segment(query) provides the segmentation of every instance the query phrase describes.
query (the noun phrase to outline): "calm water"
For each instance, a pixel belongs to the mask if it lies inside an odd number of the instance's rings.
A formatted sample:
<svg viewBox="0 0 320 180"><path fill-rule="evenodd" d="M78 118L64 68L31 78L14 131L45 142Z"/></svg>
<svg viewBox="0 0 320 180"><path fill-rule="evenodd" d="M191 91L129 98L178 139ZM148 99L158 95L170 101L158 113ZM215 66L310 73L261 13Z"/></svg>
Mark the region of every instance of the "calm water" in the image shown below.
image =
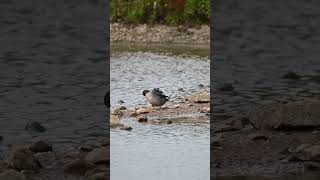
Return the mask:
<svg viewBox="0 0 320 180"><path fill-rule="evenodd" d="M134 128L131 132L111 129L111 180L131 179L136 180L161 180L165 179L176 180L182 179L197 180L204 180L210 178L210 144L209 117L207 121L200 123L162 124L164 125L144 124L138 123L132 119L125 119L125 124ZM174 55L169 53L142 52L138 51L132 52L121 52L117 51L112 53L111 62L111 104L114 106L118 105L118 100L123 100L125 105L130 107L141 104L146 104L142 95L142 90L157 87L161 88L165 93L174 99L192 92L205 89L209 90L209 61L207 57ZM183 88L184 92L178 91L178 88ZM204 84L202 88L197 85Z"/></svg>
<svg viewBox="0 0 320 180"><path fill-rule="evenodd" d="M77 146L82 143L95 142L97 135L107 135L107 129L105 119L105 108L103 102L103 97L107 87L107 68L106 33L105 20L102 16L104 1L82 2L72 0L67 2L54 0L25 2L14 0L0 1L0 42L0 78L1 82L0 89L0 136L3 136L3 141L0 141L0 150L6 150L10 144L33 142L37 139L44 139L53 144L54 148ZM30 121L39 121L48 130L43 133L27 132L24 126ZM89 9L92 13L83 13Z"/></svg>

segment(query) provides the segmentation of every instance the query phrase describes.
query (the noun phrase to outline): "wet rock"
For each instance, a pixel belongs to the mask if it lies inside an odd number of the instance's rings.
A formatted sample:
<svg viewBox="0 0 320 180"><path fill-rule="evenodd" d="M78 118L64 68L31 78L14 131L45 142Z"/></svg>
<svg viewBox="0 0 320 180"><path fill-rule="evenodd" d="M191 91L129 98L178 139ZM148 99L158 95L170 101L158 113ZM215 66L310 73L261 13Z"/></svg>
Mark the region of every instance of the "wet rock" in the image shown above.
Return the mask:
<svg viewBox="0 0 320 180"><path fill-rule="evenodd" d="M318 161L320 161L320 145L310 145L312 146L308 146L302 149L301 152L303 155L305 160Z"/></svg>
<svg viewBox="0 0 320 180"><path fill-rule="evenodd" d="M256 129L271 129L294 130L304 130L308 128L316 128L320 126L320 120L319 122L320 113L319 109L320 109L320 100L306 100L304 101L291 102L286 104L274 103L270 103L259 106L257 109L252 110L249 114L249 119Z"/></svg>
<svg viewBox="0 0 320 180"><path fill-rule="evenodd" d="M290 79L297 80L301 78L301 76L296 73L292 71L289 71L283 75L282 78L285 79Z"/></svg>
<svg viewBox="0 0 320 180"><path fill-rule="evenodd" d="M64 167L64 172L70 174L75 174L84 175L86 171L90 170L94 168L95 168L95 166L94 164L83 159L77 159L79 160L75 160L71 162Z"/></svg>
<svg viewBox="0 0 320 180"><path fill-rule="evenodd" d="M119 107L120 110L124 110L128 109L124 106Z"/></svg>
<svg viewBox="0 0 320 180"><path fill-rule="evenodd" d="M125 102L123 100L119 100L118 102L119 104L123 104Z"/></svg>
<svg viewBox="0 0 320 180"><path fill-rule="evenodd" d="M139 123L140 122L147 122L148 120L147 116L143 115L141 115L137 117Z"/></svg>
<svg viewBox="0 0 320 180"><path fill-rule="evenodd" d="M93 147L89 146L83 146L79 147L79 150L83 152L89 152L93 150Z"/></svg>
<svg viewBox="0 0 320 180"><path fill-rule="evenodd" d="M45 132L46 130L46 129L40 122L34 121L32 122L28 122L25 128L26 130L38 132Z"/></svg>
<svg viewBox="0 0 320 180"><path fill-rule="evenodd" d="M119 130L122 130L131 131L133 128L129 126L123 126L119 128L121 129Z"/></svg>
<svg viewBox="0 0 320 180"><path fill-rule="evenodd" d="M52 146L47 143L43 141L37 141L30 145L29 149L33 152L36 153L43 152L47 152L52 151Z"/></svg>
<svg viewBox="0 0 320 180"><path fill-rule="evenodd" d="M200 88L204 88L204 85L203 84L199 84L198 87Z"/></svg>
<svg viewBox="0 0 320 180"><path fill-rule="evenodd" d="M178 91L183 92L185 90L182 88L178 88Z"/></svg>
<svg viewBox="0 0 320 180"><path fill-rule="evenodd" d="M192 95L187 97L187 100L194 103L206 103L210 102L210 94L206 92L199 92L201 93L196 93Z"/></svg>
<svg viewBox="0 0 320 180"><path fill-rule="evenodd" d="M26 177L21 173L15 170L12 169L8 169L10 170L7 170L1 173L0 176L0 180L26 180Z"/></svg>
<svg viewBox="0 0 320 180"><path fill-rule="evenodd" d="M180 104L176 104L172 106L171 109L176 109L180 107Z"/></svg>
<svg viewBox="0 0 320 180"><path fill-rule="evenodd" d="M218 135L213 136L215 137L210 138L210 140L211 142L210 141L211 146L220 146L221 144L221 139L222 135L220 134Z"/></svg>
<svg viewBox="0 0 320 180"><path fill-rule="evenodd" d="M17 147L12 153L9 158L8 161L9 167L20 171L23 170L32 170L37 171L42 167L38 160L35 157L32 151L27 147Z"/></svg>
<svg viewBox="0 0 320 180"><path fill-rule="evenodd" d="M90 162L96 164L101 164L108 163L110 161L109 154L109 149L108 151L107 147L100 147L102 148L98 148L93 150L87 154L85 159Z"/></svg>
<svg viewBox="0 0 320 180"><path fill-rule="evenodd" d="M223 84L217 87L218 90L221 91L233 91L234 89L233 85L229 83L224 83L226 84Z"/></svg>

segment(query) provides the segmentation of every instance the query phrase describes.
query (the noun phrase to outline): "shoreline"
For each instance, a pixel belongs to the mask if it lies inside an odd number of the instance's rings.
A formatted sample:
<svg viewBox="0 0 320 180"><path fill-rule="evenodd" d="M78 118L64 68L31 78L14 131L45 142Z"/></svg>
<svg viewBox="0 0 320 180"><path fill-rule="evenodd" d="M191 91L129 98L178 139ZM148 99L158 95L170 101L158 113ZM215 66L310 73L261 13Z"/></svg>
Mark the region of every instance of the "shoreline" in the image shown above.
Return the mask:
<svg viewBox="0 0 320 180"><path fill-rule="evenodd" d="M210 29L209 25L204 25L197 27L176 26L158 25L148 25L144 24L134 25L130 25L118 23L110 23L110 42L113 43L125 42L128 43L144 43L167 44L182 44L203 45L209 48L210 44Z"/></svg>

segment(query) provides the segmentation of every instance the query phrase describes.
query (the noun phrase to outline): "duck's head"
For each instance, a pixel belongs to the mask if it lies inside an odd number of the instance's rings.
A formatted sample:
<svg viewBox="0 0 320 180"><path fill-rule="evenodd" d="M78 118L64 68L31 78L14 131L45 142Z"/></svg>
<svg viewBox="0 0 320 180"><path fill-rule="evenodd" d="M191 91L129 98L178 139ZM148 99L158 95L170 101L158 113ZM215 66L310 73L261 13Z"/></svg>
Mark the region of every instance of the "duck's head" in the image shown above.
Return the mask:
<svg viewBox="0 0 320 180"><path fill-rule="evenodd" d="M151 91L147 90L143 90L143 96L144 96L149 92Z"/></svg>

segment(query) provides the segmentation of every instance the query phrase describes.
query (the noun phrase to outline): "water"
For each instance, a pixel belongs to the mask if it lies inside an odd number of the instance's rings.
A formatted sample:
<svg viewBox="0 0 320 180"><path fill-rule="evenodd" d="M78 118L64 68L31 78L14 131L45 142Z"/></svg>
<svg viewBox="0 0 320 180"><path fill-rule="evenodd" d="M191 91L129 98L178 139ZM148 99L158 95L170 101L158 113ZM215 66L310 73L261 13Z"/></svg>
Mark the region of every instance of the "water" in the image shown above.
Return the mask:
<svg viewBox="0 0 320 180"><path fill-rule="evenodd" d="M149 179L158 180L168 179L177 180L179 179L200 180L210 179L210 142L209 120L199 123L188 123L160 124L141 124L129 118L124 120L126 125L133 127L132 131L111 130L111 180L134 179L145 180ZM112 53L111 62L111 105L117 106L120 99L124 101L126 106L132 107L137 105L146 103L142 94L142 90L158 87L174 99L192 92L205 89L209 90L209 62L208 57L190 56L175 55L170 53L158 53L150 51L144 52L138 51L122 52L117 51ZM184 92L177 91L178 88L183 88ZM198 84L203 84L205 88L200 88Z"/></svg>
<svg viewBox="0 0 320 180"><path fill-rule="evenodd" d="M47 140L53 144L54 149L77 146L83 143L95 142L97 135L107 135L107 129L105 119L105 108L103 102L103 98L107 88L107 68L106 34L105 21L98 12L104 11L102 1L98 2L58 1L41 1L23 2L12 0L1 1L0 10L1 14L0 23L1 44L0 53L0 77L1 81L0 90L0 134L4 139L0 143L0 150L7 150L11 144L22 144L41 139ZM27 132L24 126L30 121L39 121L46 127L47 131L43 133ZM95 13L86 13L84 18L83 12L89 8Z"/></svg>

